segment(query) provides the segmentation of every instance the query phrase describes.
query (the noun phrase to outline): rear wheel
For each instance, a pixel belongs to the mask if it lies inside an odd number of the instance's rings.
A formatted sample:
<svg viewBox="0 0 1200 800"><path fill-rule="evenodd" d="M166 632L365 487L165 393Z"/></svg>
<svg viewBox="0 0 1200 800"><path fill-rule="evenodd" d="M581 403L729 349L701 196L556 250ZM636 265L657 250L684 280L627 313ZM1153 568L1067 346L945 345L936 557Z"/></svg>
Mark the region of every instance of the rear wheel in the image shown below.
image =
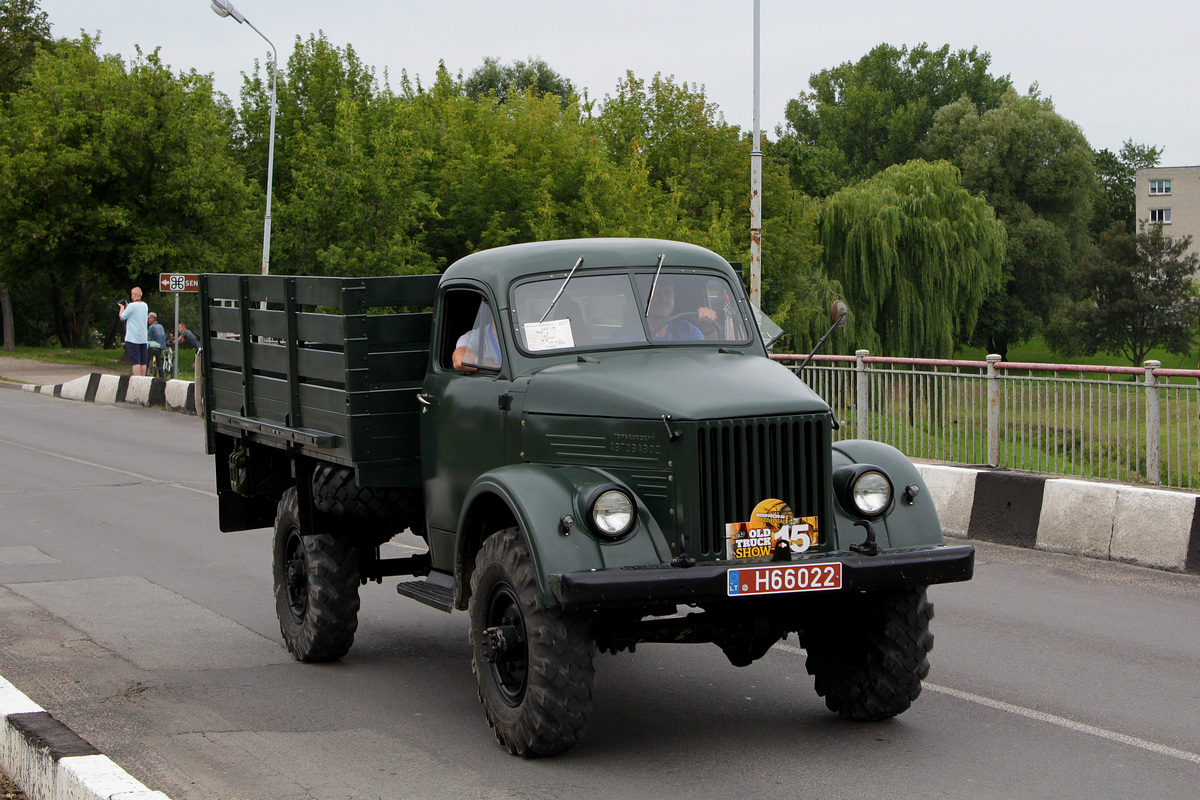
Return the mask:
<svg viewBox="0 0 1200 800"><path fill-rule="evenodd" d="M529 549L519 529L511 528L488 537L477 555L469 610L472 663L488 722L494 728L498 740L511 754L529 757L554 755L571 747L583 736L592 706L595 645L585 620L543 603Z"/></svg>
<svg viewBox="0 0 1200 800"><path fill-rule="evenodd" d="M343 656L352 644L357 625L359 578L357 549L345 539L325 534L304 534L300 524L297 490L293 487L285 491L279 503L274 531L273 558L274 591L281 632L286 646L296 659L306 662L333 661Z"/></svg>
<svg viewBox="0 0 1200 800"><path fill-rule="evenodd" d="M830 600L813 607L804 616L801 642L808 655L805 669L814 676L817 694L824 697L828 708L846 719L869 721L886 719L904 712L920 694L922 681L929 672L928 654L933 647L933 636L928 629L934 610L923 587L873 592Z"/></svg>

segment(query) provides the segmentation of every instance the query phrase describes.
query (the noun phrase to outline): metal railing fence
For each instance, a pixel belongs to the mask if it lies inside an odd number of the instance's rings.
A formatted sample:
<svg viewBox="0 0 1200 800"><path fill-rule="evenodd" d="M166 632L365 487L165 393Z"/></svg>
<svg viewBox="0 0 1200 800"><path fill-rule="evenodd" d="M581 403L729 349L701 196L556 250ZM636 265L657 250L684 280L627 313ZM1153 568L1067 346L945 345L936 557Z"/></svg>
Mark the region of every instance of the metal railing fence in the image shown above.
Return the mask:
<svg viewBox="0 0 1200 800"><path fill-rule="evenodd" d="M1142 368L1001 361L995 354L982 361L877 357L862 349L853 356L817 355L800 376L830 405L840 425L834 439L867 438L889 443L916 458L1200 490L1200 370L1163 369L1158 361L1147 361ZM805 356L788 354L771 357L796 371Z"/></svg>

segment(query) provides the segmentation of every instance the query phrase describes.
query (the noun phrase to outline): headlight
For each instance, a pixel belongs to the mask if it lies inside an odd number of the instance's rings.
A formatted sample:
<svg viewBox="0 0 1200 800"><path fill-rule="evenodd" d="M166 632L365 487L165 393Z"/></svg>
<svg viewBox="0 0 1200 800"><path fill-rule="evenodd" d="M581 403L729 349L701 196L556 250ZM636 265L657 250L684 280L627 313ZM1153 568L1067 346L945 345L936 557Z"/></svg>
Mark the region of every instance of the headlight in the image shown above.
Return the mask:
<svg viewBox="0 0 1200 800"><path fill-rule="evenodd" d="M636 520L636 509L633 499L625 492L616 488L608 488L599 492L590 503L590 517L593 529L598 533L609 538L618 538L629 532Z"/></svg>
<svg viewBox="0 0 1200 800"><path fill-rule="evenodd" d="M891 503L893 491L889 478L882 472L875 470L867 470L856 476L851 487L850 496L857 510L866 517L878 516L886 510Z"/></svg>

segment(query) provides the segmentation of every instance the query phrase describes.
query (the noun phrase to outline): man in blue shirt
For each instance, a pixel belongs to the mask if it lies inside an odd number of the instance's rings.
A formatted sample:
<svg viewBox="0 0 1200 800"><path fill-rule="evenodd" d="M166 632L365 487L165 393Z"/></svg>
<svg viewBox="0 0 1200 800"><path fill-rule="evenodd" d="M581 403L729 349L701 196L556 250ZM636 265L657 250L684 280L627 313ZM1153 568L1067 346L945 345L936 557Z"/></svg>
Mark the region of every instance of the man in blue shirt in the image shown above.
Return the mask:
<svg viewBox="0 0 1200 800"><path fill-rule="evenodd" d="M703 340L707 337L702 330L682 315L672 320L675 300L674 285L666 281L655 287L647 318L655 341L682 341ZM706 306L702 306L690 315L703 324L715 326L716 312Z"/></svg>
<svg viewBox="0 0 1200 800"><path fill-rule="evenodd" d="M147 371L148 351L148 308L142 300L142 289L134 286L131 290L131 301L120 301L119 318L126 322L125 343L126 349L134 376L145 376Z"/></svg>

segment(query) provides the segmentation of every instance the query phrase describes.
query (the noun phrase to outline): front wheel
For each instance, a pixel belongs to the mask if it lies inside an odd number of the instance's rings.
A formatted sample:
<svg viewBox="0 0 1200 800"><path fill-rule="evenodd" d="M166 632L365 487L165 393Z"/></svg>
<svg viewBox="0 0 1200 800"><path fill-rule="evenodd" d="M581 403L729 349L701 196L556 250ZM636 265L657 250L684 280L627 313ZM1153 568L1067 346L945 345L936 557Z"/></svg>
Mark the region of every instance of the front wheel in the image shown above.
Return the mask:
<svg viewBox="0 0 1200 800"><path fill-rule="evenodd" d="M488 537L478 554L471 582L472 593L469 606L472 661L488 723L494 728L498 740L511 754L530 757L554 755L570 748L584 735L593 700L595 642L585 620L544 604L528 547L519 529L511 528Z"/></svg>
<svg viewBox="0 0 1200 800"><path fill-rule="evenodd" d="M278 505L274 531L273 556L274 593L281 632L286 646L296 659L305 662L333 661L343 656L351 647L357 626L357 615L360 605L358 590L360 584L356 548L344 539L325 534L304 534L300 525L297 490L293 487L285 491Z"/></svg>
<svg viewBox="0 0 1200 800"><path fill-rule="evenodd" d="M928 654L934 645L929 625L934 613L923 586L905 589L871 592L844 597L833 597L808 609L803 618L800 642L808 654L806 669L814 677L817 694L825 698L827 707L847 720L876 721L893 717L907 710L920 693L922 681L929 672Z"/></svg>

